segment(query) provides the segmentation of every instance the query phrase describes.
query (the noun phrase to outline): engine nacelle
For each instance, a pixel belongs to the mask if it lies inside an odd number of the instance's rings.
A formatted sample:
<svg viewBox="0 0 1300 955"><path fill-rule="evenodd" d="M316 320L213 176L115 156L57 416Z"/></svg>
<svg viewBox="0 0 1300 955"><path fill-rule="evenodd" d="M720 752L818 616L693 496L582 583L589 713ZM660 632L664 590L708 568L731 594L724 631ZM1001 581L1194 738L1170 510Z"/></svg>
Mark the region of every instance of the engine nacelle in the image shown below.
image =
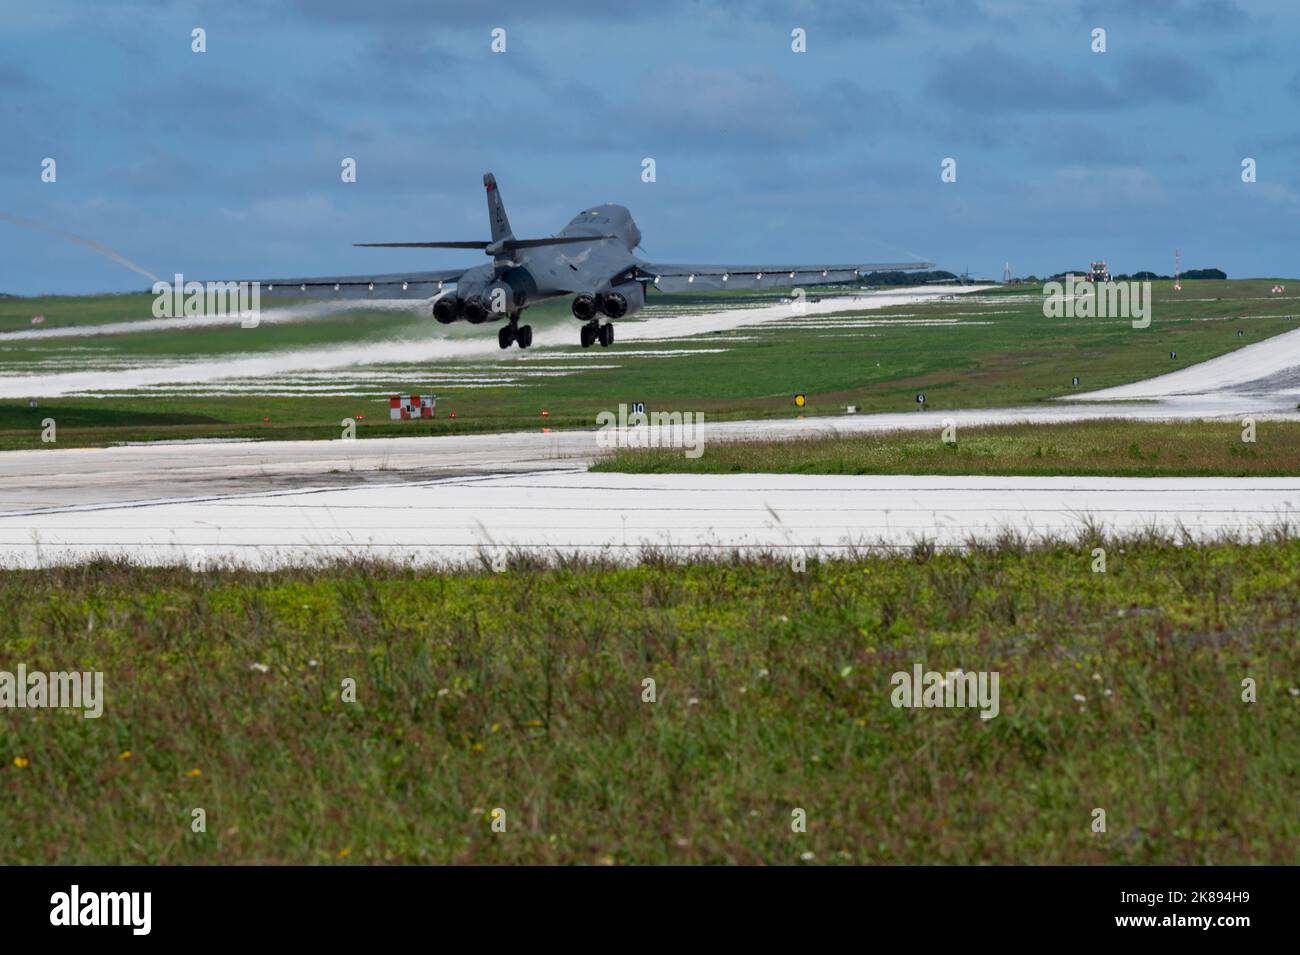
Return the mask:
<svg viewBox="0 0 1300 955"><path fill-rule="evenodd" d="M462 309L462 301L454 295L448 295L440 298L433 305L433 317L439 322L445 324L453 323L461 317Z"/></svg>
<svg viewBox="0 0 1300 955"><path fill-rule="evenodd" d="M645 293L644 286L638 282L629 282L617 286L599 297L599 305L602 312L610 318L620 318L638 312L645 305Z"/></svg>
<svg viewBox="0 0 1300 955"><path fill-rule="evenodd" d="M473 324L480 324L487 320L489 313L489 309L480 298L470 298L464 301L463 308L463 315L466 320Z"/></svg>
<svg viewBox="0 0 1300 955"><path fill-rule="evenodd" d="M572 301L572 313L575 318L584 321L588 321L594 318L599 310L595 297L589 294L580 294Z"/></svg>

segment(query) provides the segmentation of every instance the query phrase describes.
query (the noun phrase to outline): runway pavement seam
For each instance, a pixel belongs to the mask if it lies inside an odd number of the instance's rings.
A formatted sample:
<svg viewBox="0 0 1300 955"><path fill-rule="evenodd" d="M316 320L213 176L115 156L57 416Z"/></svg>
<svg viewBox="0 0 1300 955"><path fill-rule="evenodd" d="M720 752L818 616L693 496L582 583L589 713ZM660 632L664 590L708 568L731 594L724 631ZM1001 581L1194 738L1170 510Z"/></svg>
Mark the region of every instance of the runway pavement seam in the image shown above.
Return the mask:
<svg viewBox="0 0 1300 955"><path fill-rule="evenodd" d="M509 475L491 474L468 476L464 475L418 482L374 483L349 487L332 487L320 486L275 490L260 490L194 497L156 499L80 505L66 505L0 513L0 520L18 517L65 513L108 511L181 504L237 502L245 498L274 498L335 492L345 493L363 487L372 489L453 486L495 480L511 476L549 473L550 468L534 472L517 472Z"/></svg>

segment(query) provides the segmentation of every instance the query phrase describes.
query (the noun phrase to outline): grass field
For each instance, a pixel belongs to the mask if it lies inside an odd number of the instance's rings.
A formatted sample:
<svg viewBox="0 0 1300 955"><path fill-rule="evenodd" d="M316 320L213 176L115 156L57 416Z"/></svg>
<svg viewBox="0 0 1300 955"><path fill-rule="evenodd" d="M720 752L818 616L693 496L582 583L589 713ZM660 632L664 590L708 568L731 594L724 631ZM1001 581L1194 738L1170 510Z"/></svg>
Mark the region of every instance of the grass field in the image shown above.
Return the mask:
<svg viewBox="0 0 1300 955"><path fill-rule="evenodd" d="M933 430L777 441L709 443L700 458L686 458L679 449L622 449L597 462L591 470L639 473L723 473L1036 475L1185 476L1292 476L1300 474L1300 422L1256 421L1253 441L1243 441L1244 427L1236 422L1147 422L1095 420L1070 423L961 428L954 432L955 441L945 442L941 420L936 416Z"/></svg>
<svg viewBox="0 0 1300 955"><path fill-rule="evenodd" d="M551 428L593 427L597 413L630 401L645 401L653 410L704 412L709 420L834 414L853 404L863 412L913 410L922 391L931 410L1019 405L1148 378L1296 328L1300 299L1269 294L1273 279L1187 282L1178 294L1166 283L1154 283L1153 325L1141 331L1120 319L1049 319L1042 316L1041 287L1012 287L930 303L799 319L650 343L619 341L612 349L536 348L525 358L516 350L366 365L367 350L407 346L415 357L424 344L450 334L469 345L494 336L493 328L452 326L450 332L417 313L360 311L250 329L173 328L118 335L0 341L0 379L89 371L90 383L64 396L43 397L34 382L35 409L22 397L0 401L0 449L41 448L42 420L56 420L59 447L161 438L222 437L285 439L338 437L341 419L362 417L357 437L537 428L544 408ZM32 313L46 315L45 329L149 319L149 296L0 300L0 332L29 330ZM237 381L237 394L217 383L187 379L187 363L286 353L304 352L302 369ZM645 327L670 314L776 301L774 294L713 293L691 296L652 296ZM437 393L440 417L432 423L388 423L386 395L396 392ZM141 389L123 386L120 377L141 365L175 365L175 380ZM557 327L576 340L576 328L563 303L549 303L526 313L537 328ZM342 345L355 346L360 363L322 371L311 356ZM807 408L794 408L795 393L808 395Z"/></svg>
<svg viewBox="0 0 1300 955"><path fill-rule="evenodd" d="M0 658L3 668L103 670L106 701L101 719L55 710L0 709L0 863L1049 863L1290 864L1300 861L1300 690L1300 541L1277 539L1253 547L1149 540L1067 542L1031 551L1011 541L959 555L929 553L809 564L804 573L767 561L543 568L516 561L506 573L437 574L363 564L261 574L97 565L0 574ZM898 709L891 704L891 675L919 663L932 670L998 671L1000 714L985 721L972 709ZM1107 572L1092 572L1097 545L1107 548ZM1242 702L1245 678L1257 683L1258 702ZM791 831L794 810L806 811L806 833ZM505 809L506 832L492 831L494 809ZM192 832L195 808L205 810L206 832ZM655 680L656 702L643 702L644 679ZM340 698L347 679L356 680L355 703ZM1092 831L1096 808L1105 810L1106 832Z"/></svg>

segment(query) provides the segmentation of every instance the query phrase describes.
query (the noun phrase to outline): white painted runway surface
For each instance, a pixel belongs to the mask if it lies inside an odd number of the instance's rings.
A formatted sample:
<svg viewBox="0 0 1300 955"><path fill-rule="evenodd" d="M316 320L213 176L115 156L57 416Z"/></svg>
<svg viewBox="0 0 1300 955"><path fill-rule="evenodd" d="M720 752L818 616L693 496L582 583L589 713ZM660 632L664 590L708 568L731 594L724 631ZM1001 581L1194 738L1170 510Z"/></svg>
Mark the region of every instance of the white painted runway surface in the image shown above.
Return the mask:
<svg viewBox="0 0 1300 955"><path fill-rule="evenodd" d="M106 554L126 554L143 563L229 562L265 567L348 555L436 563L486 559L522 550L547 556L583 555L633 561L648 548L679 555L740 550L813 555L925 541L955 546L1011 528L1029 536L1073 537L1091 520L1117 532L1183 528L1195 537L1260 533L1284 520L1293 523L1300 479L1126 479L743 475L632 475L555 470L493 477L461 477L335 489L308 488L274 493L58 510L0 517L0 549L7 563L36 566Z"/></svg>
<svg viewBox="0 0 1300 955"><path fill-rule="evenodd" d="M1170 404L1221 401L1229 408L1234 402L1251 407L1294 410L1300 398L1300 328L1241 348L1213 359L1167 374L1126 385L1079 395L1077 400L1110 401L1158 400Z"/></svg>

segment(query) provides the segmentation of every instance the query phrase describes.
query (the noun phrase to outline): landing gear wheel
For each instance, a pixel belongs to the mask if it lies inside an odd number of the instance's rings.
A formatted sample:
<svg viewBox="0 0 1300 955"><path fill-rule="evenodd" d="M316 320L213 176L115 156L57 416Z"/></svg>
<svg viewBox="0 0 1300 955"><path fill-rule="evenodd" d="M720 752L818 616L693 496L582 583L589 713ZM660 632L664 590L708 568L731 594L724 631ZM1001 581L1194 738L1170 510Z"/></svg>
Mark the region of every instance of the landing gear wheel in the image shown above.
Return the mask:
<svg viewBox="0 0 1300 955"><path fill-rule="evenodd" d="M515 339L515 328L508 324L500 328L498 337L499 341L499 347L502 349L508 349Z"/></svg>
<svg viewBox="0 0 1300 955"><path fill-rule="evenodd" d="M603 347L607 347L614 342L614 327L611 322L599 327L599 339L600 343Z"/></svg>
<svg viewBox="0 0 1300 955"><path fill-rule="evenodd" d="M525 349L531 346L532 340L532 330L530 325L524 325L518 327L515 337L518 344L521 349Z"/></svg>
<svg viewBox="0 0 1300 955"><path fill-rule="evenodd" d="M583 348L587 348L591 346L597 337L597 326L593 323L587 323L582 326L580 334L580 343Z"/></svg>

